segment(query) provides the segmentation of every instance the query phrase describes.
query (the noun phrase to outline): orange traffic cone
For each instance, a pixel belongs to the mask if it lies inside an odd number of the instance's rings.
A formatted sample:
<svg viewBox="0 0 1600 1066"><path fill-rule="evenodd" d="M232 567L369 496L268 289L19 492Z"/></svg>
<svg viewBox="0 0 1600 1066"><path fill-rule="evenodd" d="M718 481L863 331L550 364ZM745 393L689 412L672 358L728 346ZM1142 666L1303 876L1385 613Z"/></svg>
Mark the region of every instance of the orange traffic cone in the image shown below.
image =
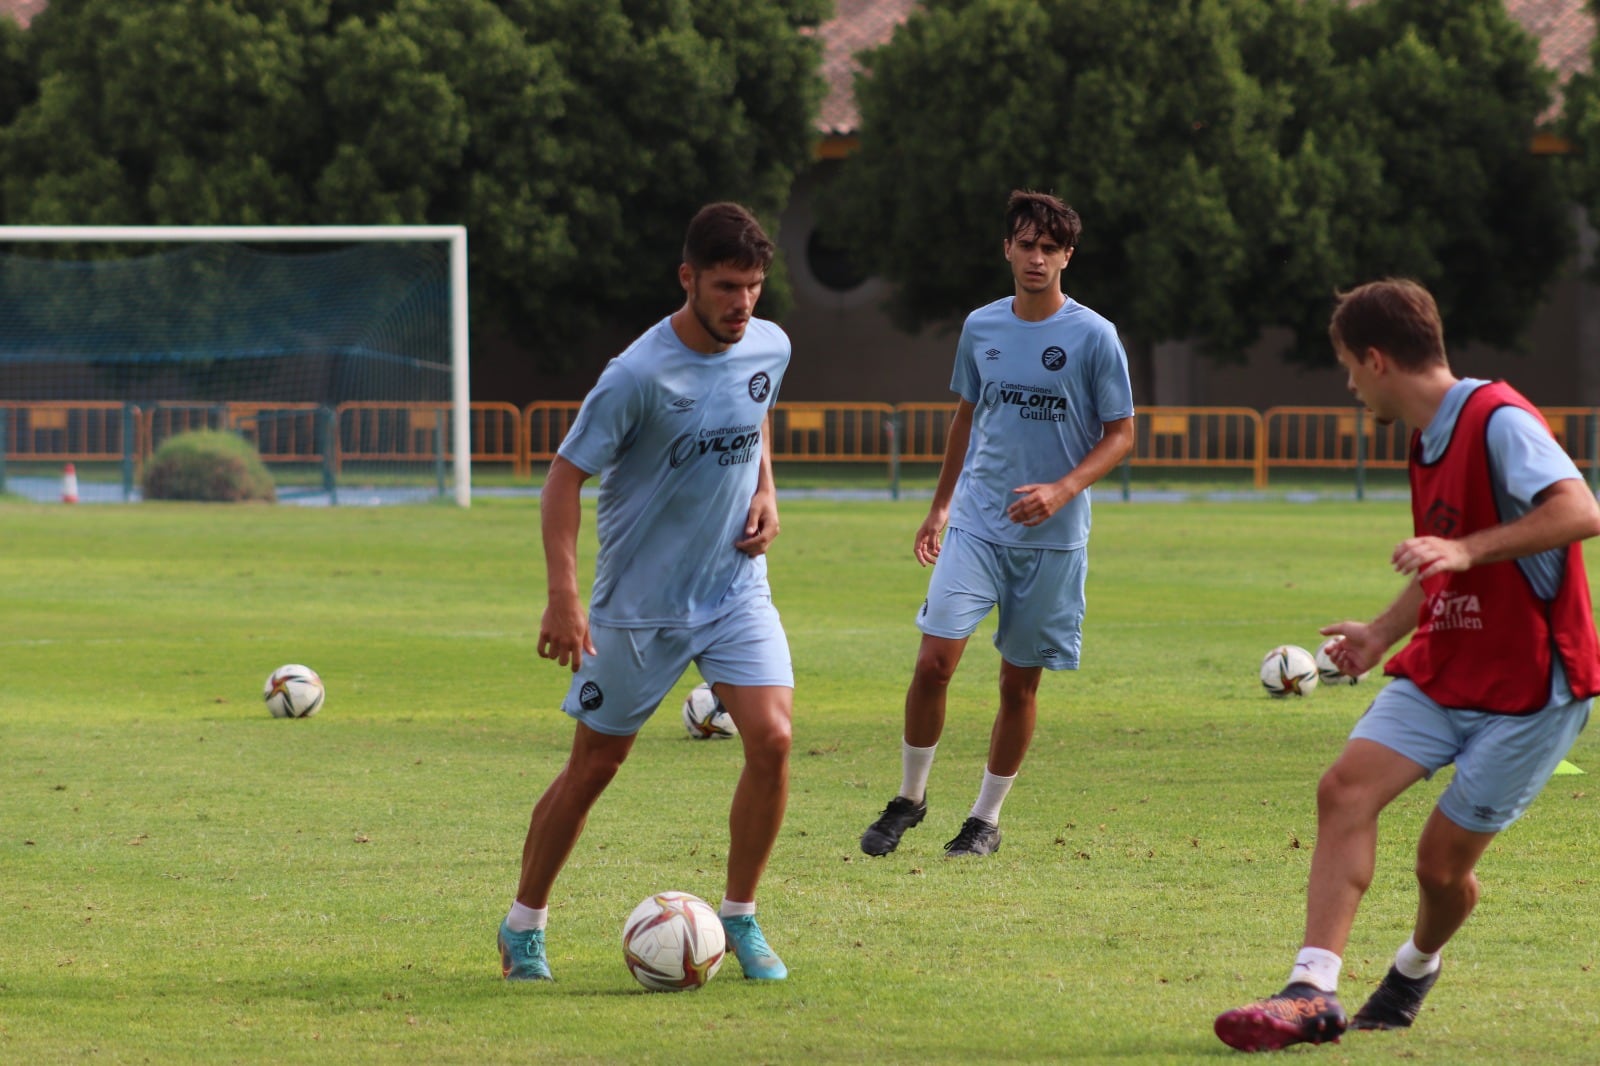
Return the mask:
<svg viewBox="0 0 1600 1066"><path fill-rule="evenodd" d="M79 497L78 483L74 464L68 461L64 468L62 484L62 502L66 504L78 503Z"/></svg>

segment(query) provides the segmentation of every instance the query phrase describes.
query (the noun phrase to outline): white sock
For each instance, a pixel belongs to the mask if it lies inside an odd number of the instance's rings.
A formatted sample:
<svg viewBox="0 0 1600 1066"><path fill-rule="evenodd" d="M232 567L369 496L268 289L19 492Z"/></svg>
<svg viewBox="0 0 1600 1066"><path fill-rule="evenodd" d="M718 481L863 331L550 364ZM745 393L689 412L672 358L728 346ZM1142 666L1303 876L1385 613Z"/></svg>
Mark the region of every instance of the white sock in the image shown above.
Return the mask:
<svg viewBox="0 0 1600 1066"><path fill-rule="evenodd" d="M986 768L978 797L970 812L970 816L978 818L992 825L998 825L1002 805L1012 785L1016 779L1016 775L1005 777L994 775Z"/></svg>
<svg viewBox="0 0 1600 1066"><path fill-rule="evenodd" d="M1437 971L1441 964L1439 952L1424 953L1415 947L1414 940L1408 938L1407 942L1397 951L1394 964L1396 968L1403 976L1413 979L1419 979Z"/></svg>
<svg viewBox="0 0 1600 1066"><path fill-rule="evenodd" d="M514 901L506 919L507 926L514 932L523 932L546 929L548 908L531 908Z"/></svg>
<svg viewBox="0 0 1600 1066"><path fill-rule="evenodd" d="M744 902L737 902L724 898L721 903L718 911L719 917L752 916L756 913L756 905L754 901Z"/></svg>
<svg viewBox="0 0 1600 1066"><path fill-rule="evenodd" d="M902 739L903 780L898 795L917 803L924 802L926 785L934 759L937 744L926 747L914 747Z"/></svg>
<svg viewBox="0 0 1600 1066"><path fill-rule="evenodd" d="M1336 993L1342 958L1333 952L1313 947L1303 947L1298 953L1289 978L1289 983L1307 983L1326 993Z"/></svg>

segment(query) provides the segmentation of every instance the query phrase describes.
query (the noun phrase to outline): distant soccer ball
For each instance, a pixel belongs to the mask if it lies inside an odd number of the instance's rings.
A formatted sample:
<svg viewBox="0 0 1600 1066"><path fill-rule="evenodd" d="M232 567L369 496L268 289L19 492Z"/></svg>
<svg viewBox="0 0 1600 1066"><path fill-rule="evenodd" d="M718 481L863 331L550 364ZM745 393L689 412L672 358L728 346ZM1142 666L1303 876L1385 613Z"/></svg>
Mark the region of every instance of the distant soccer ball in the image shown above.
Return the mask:
<svg viewBox="0 0 1600 1066"><path fill-rule="evenodd" d="M655 894L642 901L627 918L623 933L624 959L629 970L638 982L650 991L674 991L698 988L709 982L719 969L726 952L725 934L719 916L704 900L686 892L668 891Z"/></svg>
<svg viewBox="0 0 1600 1066"><path fill-rule="evenodd" d="M724 739L738 736L738 730L733 718L711 689L709 684L702 683L692 690L686 698L682 707L682 719L686 731L692 739Z"/></svg>
<svg viewBox="0 0 1600 1066"><path fill-rule="evenodd" d="M1262 660L1259 674L1262 685L1273 698L1310 695L1316 688L1319 680L1318 666L1312 654L1302 647L1294 645L1283 645L1274 648L1266 654Z"/></svg>
<svg viewBox="0 0 1600 1066"><path fill-rule="evenodd" d="M299 664L288 664L280 667L271 674L265 683L263 697L272 716L283 718L305 718L317 713L325 700L325 689L322 680L314 670Z"/></svg>
<svg viewBox="0 0 1600 1066"><path fill-rule="evenodd" d="M1321 682L1330 685L1346 685L1353 686L1366 677L1365 673L1358 676L1343 674L1328 654L1328 649L1343 640L1343 637L1334 637L1320 645L1315 657Z"/></svg>

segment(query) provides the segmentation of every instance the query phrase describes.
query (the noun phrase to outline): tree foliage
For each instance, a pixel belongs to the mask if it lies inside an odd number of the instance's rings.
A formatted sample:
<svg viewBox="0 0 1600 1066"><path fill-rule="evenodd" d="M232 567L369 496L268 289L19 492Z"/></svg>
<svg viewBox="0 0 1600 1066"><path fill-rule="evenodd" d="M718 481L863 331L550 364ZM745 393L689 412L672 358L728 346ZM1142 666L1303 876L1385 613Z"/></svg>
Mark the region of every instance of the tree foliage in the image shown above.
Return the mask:
<svg viewBox="0 0 1600 1066"><path fill-rule="evenodd" d="M59 224L348 224L465 223L469 229L475 323L524 335L551 369L562 365L562 343L598 322L643 324L679 298L670 279L688 216L708 199L738 198L774 222L812 143L810 120L820 98L817 42L802 32L829 13L827 0L318 0L55 0L22 37L23 54L13 56L13 35L0 35L0 183L7 222Z"/></svg>
<svg viewBox="0 0 1600 1066"><path fill-rule="evenodd" d="M1600 35L1591 44L1589 69L1574 74L1564 87L1562 112L1557 131L1570 145L1564 169L1573 196L1584 211L1590 226L1600 227ZM1593 281L1600 281L1600 257L1594 257L1586 265L1586 276ZM1600 0L1590 0L1588 7L1593 15L1600 18Z"/></svg>
<svg viewBox="0 0 1600 1066"><path fill-rule="evenodd" d="M1331 0L1196 0L1158 5L1132 0L930 0L888 44L870 53L856 92L862 115L861 147L826 194L838 233L875 269L897 283L892 309L907 326L951 321L1010 286L1000 257L1002 204L1010 188L1056 191L1083 214L1084 236L1066 278L1073 295L1110 316L1135 346L1189 339L1219 358L1235 358L1269 326L1291 327L1293 355L1325 361L1327 314L1334 289L1393 272L1416 276L1439 292L1454 339L1513 344L1560 265L1569 237L1555 176L1528 148L1550 87L1531 40L1494 0L1376 0L1352 9Z"/></svg>

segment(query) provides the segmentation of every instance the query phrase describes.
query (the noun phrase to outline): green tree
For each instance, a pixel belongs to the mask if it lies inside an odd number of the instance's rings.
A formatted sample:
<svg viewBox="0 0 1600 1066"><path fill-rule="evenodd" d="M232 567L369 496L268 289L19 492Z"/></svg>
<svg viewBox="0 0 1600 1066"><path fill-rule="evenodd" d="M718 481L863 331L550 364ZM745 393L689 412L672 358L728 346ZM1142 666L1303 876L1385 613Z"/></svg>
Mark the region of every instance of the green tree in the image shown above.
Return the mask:
<svg viewBox="0 0 1600 1066"><path fill-rule="evenodd" d="M1325 320L1334 289L1387 272L1411 273L1439 289L1457 339L1513 343L1560 263L1566 233L1553 176L1528 154L1535 121L1549 96L1530 41L1495 0L1376 0L1353 10L1327 0L1201 0L1155 5L1132 0L932 0L888 44L867 55L868 75L858 82L862 145L825 196L834 233L896 285L892 308L908 327L951 321L1010 286L1000 259L999 205L1013 186L1056 191L1081 211L1086 230L1066 280L1073 294L1115 320L1129 342L1138 387L1151 395L1142 355L1157 341L1191 341L1218 359L1238 359L1267 326L1291 326L1295 356L1326 361Z"/></svg>
<svg viewBox="0 0 1600 1066"><path fill-rule="evenodd" d="M1571 146L1564 160L1564 170L1572 195L1583 210L1591 227L1600 227L1600 36L1590 44L1590 68L1574 74L1565 85L1562 112L1556 130ZM1600 258L1593 258L1586 266L1586 275L1590 280L1600 282ZM1586 5L1595 17L1600 18L1600 0L1592 0Z"/></svg>
<svg viewBox="0 0 1600 1066"><path fill-rule="evenodd" d="M145 0L55 0L23 37L27 53L11 64L0 37L0 107L5 104L6 77L20 68L34 80L0 133L6 220L13 223L198 224L465 223L469 228L475 325L537 341L541 363L561 367L566 341L599 321L642 325L679 298L661 264L675 262L684 223L700 202L740 198L772 222L786 204L794 174L810 158L811 118L821 94L818 43L804 32L830 11L828 0L451 0ZM781 279L766 313L782 309Z"/></svg>
<svg viewBox="0 0 1600 1066"><path fill-rule="evenodd" d="M1271 321L1296 327L1295 357L1319 363L1328 359L1325 332L1329 290L1386 275L1414 276L1435 292L1453 345L1477 342L1512 351L1521 349L1527 328L1572 251L1574 239L1566 184L1556 161L1533 153L1534 137L1552 100L1553 74L1539 63L1537 42L1508 15L1501 0L1378 0L1348 9L1336 6L1331 23L1334 60L1331 69L1301 84L1291 131L1308 160L1313 186L1301 188L1300 211L1327 215L1325 252L1299 289L1283 289Z"/></svg>

